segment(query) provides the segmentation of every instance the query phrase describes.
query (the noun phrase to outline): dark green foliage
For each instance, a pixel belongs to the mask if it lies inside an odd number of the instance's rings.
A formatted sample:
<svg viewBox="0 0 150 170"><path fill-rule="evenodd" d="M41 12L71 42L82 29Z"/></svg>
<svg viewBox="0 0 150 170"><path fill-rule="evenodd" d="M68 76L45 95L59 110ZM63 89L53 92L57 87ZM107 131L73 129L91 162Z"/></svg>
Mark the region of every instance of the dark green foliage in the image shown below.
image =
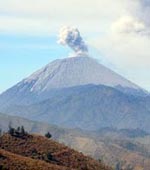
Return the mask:
<svg viewBox="0 0 150 170"><path fill-rule="evenodd" d="M118 161L120 160L118 160L115 167L115 170L123 170L122 166L123 167L125 164L126 166L126 161L122 160ZM127 168L126 170L128 170Z"/></svg>
<svg viewBox="0 0 150 170"><path fill-rule="evenodd" d="M0 136L2 136L3 132L2 133L2 129L0 129Z"/></svg>
<svg viewBox="0 0 150 170"><path fill-rule="evenodd" d="M17 131L20 132L20 127L19 128L18 126Z"/></svg>
<svg viewBox="0 0 150 170"><path fill-rule="evenodd" d="M6 166L2 165L0 165L0 170L8 170L8 168Z"/></svg>
<svg viewBox="0 0 150 170"><path fill-rule="evenodd" d="M56 163L60 162L49 152L47 154L46 152L44 159L48 162L56 162L54 163L58 162Z"/></svg>
<svg viewBox="0 0 150 170"><path fill-rule="evenodd" d="M6 157L0 154L0 161L3 160L7 159L6 158Z"/></svg>
<svg viewBox="0 0 150 170"><path fill-rule="evenodd" d="M9 127L8 133L13 136L15 133L15 129L10 126Z"/></svg>
<svg viewBox="0 0 150 170"><path fill-rule="evenodd" d="M34 148L32 151L32 158L36 158L38 154L37 150Z"/></svg>
<svg viewBox="0 0 150 170"><path fill-rule="evenodd" d="M45 137L50 138L53 136L48 132L45 134Z"/></svg>
<svg viewBox="0 0 150 170"><path fill-rule="evenodd" d="M53 160L53 157L51 153L47 153L47 158L49 161Z"/></svg>
<svg viewBox="0 0 150 170"><path fill-rule="evenodd" d="M9 128L8 133L12 136L18 137L22 137L28 135L28 134L25 130L23 126L19 127L15 128L17 129L11 127L9 124Z"/></svg>
<svg viewBox="0 0 150 170"><path fill-rule="evenodd" d="M6 157L0 154L0 162L6 159ZM0 165L0 170L7 170L7 169L4 165Z"/></svg>
<svg viewBox="0 0 150 170"><path fill-rule="evenodd" d="M121 162L118 162L116 165L115 170L122 170L121 166L122 168L122 166Z"/></svg>
<svg viewBox="0 0 150 170"><path fill-rule="evenodd" d="M26 134L24 127L25 126L21 126L21 134L24 135Z"/></svg>

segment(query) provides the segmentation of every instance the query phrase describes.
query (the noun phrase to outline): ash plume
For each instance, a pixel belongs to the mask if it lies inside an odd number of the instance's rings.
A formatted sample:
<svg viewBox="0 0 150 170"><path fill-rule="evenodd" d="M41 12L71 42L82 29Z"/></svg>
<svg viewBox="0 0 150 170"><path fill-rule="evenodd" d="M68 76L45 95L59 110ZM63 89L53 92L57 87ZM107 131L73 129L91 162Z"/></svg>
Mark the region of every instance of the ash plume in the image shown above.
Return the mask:
<svg viewBox="0 0 150 170"><path fill-rule="evenodd" d="M66 26L64 28L63 26L60 30L59 34L59 38L58 43L59 43L63 45L67 45L72 49L73 49L75 53L88 53L88 48L84 41L83 40L78 29L74 27L70 27Z"/></svg>

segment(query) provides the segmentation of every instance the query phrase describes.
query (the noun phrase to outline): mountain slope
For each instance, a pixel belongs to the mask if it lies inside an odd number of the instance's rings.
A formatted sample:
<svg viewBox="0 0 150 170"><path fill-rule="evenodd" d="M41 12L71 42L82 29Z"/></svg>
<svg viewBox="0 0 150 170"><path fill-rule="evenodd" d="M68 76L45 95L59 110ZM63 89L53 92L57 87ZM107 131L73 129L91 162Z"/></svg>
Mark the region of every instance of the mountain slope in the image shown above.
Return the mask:
<svg viewBox="0 0 150 170"><path fill-rule="evenodd" d="M54 165L54 168L57 165L72 169L81 170L107 170L111 169L107 167L97 161L96 161L89 157L83 155L83 154L76 151L56 142L52 140L50 140L45 137L35 135L31 135L27 134L21 137L19 136L13 136L8 134L4 134L0 139L0 148L2 148L5 150L15 154L20 155L24 157L28 157L36 160L40 160L39 164L41 160L50 164L50 165ZM38 170L38 166L37 164L37 168Z"/></svg>
<svg viewBox="0 0 150 170"><path fill-rule="evenodd" d="M101 160L106 164L117 168L117 164L120 164L120 169L127 170L131 169L134 170L144 169L145 170L149 170L150 164L150 135L146 134L146 133L139 130L124 130L126 129L121 130L117 130L109 128L105 128L107 129L101 129L100 131L92 132L85 132L83 131L79 133L74 133L71 135L66 135L62 138L59 139L59 141L65 143L72 148L79 150L85 154Z"/></svg>
<svg viewBox="0 0 150 170"><path fill-rule="evenodd" d="M28 78L24 80L24 83L34 83L30 89L30 91L47 91L53 88L60 88L76 86L88 84L101 84L111 86L115 86L120 85L124 87L134 88L138 88L139 87L124 78L117 74L100 64L95 60L89 57L72 57L74 58L69 58L61 60L56 60L37 72L32 75Z"/></svg>
<svg viewBox="0 0 150 170"><path fill-rule="evenodd" d="M38 170L43 170L44 167L44 170L69 170L71 169L66 167L50 164L43 161L38 160L34 160L34 159L18 155L19 154L16 154L0 149L0 169L5 170L37 170L38 167Z"/></svg>
<svg viewBox="0 0 150 170"><path fill-rule="evenodd" d="M19 126L24 126L25 129L30 133L37 133L43 135L49 131L52 135L54 139L58 137L58 136L62 136L66 133L67 135L68 131L69 130L61 128L56 126L41 122L32 121L27 119L16 116L12 116L5 114L0 113L0 129L5 132L8 131L9 126L11 125L12 127L17 128Z"/></svg>
<svg viewBox="0 0 150 170"><path fill-rule="evenodd" d="M13 104L28 104L33 103L36 101L42 100L48 97L52 90L57 89L70 87L83 85L92 84L98 85L100 84L108 86L115 87L123 91L133 93L139 92L144 93L143 90L133 83L122 77L111 70L100 64L95 60L89 57L74 57L72 58L68 58L60 60L56 60L36 72L29 77L20 82L16 85L0 95L0 106L2 107Z"/></svg>
<svg viewBox="0 0 150 170"><path fill-rule="evenodd" d="M89 155L96 159L101 159L107 165L113 166L115 167L118 162L122 162L122 166L127 168L124 170L128 170L128 166L129 164L134 167L138 167L145 168L145 170L149 170L150 162L149 160L150 156L150 135L147 133L138 129L132 130L128 129L118 130L110 128L101 129L101 130L93 132L85 131L78 129L65 129L39 122L35 122L25 119L17 117L7 115L3 114L0 114L0 128L6 131L10 121L13 128L14 127L21 126L23 125L28 132L41 134L43 135L48 131L52 134L52 138L74 149L84 153L85 155ZM15 162L16 160L13 159L11 162L16 164L22 164L22 157L21 162ZM11 161L10 157L7 158ZM14 169L16 170L16 165ZM134 161L136 158L136 162ZM1 149L0 152L1 154ZM11 157L12 158L12 154ZM12 165L11 166L12 169Z"/></svg>
<svg viewBox="0 0 150 170"><path fill-rule="evenodd" d="M145 106L146 98L144 97L137 97L130 95L125 94L113 88L100 85L88 85L86 86L82 86L63 89L56 92L55 91L55 95L49 96L49 99L36 104L31 105L27 106L21 106L17 105L12 107L8 107L5 111L6 113L23 116L30 119L47 122L47 123L54 124L64 127L75 128L77 127L82 129L91 130L97 130L104 127L113 127L121 129L123 128L128 129L134 129L138 128L150 132L150 126L149 122L150 118L150 112L149 108Z"/></svg>

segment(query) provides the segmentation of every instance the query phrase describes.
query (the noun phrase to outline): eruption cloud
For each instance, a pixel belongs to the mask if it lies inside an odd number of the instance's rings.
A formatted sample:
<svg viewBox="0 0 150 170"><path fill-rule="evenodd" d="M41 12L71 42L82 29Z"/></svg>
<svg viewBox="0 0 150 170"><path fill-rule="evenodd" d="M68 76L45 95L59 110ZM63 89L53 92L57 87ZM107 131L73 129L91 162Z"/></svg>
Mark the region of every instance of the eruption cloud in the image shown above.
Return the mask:
<svg viewBox="0 0 150 170"><path fill-rule="evenodd" d="M83 40L78 29L74 27L64 26L66 27L62 27L60 30L59 34L59 38L58 43L62 44L63 45L67 45L77 53L79 54L82 53L86 53L87 55L88 51L88 48L84 41Z"/></svg>

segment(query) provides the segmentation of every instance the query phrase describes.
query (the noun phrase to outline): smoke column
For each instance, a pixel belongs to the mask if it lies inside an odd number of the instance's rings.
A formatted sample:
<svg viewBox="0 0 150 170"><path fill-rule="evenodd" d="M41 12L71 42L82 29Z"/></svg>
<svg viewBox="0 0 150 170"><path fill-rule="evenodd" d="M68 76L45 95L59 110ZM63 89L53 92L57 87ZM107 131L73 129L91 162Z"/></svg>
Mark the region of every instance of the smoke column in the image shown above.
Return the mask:
<svg viewBox="0 0 150 170"><path fill-rule="evenodd" d="M63 45L67 45L72 49L76 52L74 53L79 53L77 54L83 53L87 54L88 52L88 48L84 41L83 40L78 29L74 27L70 27L66 26L64 28L63 26L60 30L59 34L59 38L58 43L59 43Z"/></svg>

